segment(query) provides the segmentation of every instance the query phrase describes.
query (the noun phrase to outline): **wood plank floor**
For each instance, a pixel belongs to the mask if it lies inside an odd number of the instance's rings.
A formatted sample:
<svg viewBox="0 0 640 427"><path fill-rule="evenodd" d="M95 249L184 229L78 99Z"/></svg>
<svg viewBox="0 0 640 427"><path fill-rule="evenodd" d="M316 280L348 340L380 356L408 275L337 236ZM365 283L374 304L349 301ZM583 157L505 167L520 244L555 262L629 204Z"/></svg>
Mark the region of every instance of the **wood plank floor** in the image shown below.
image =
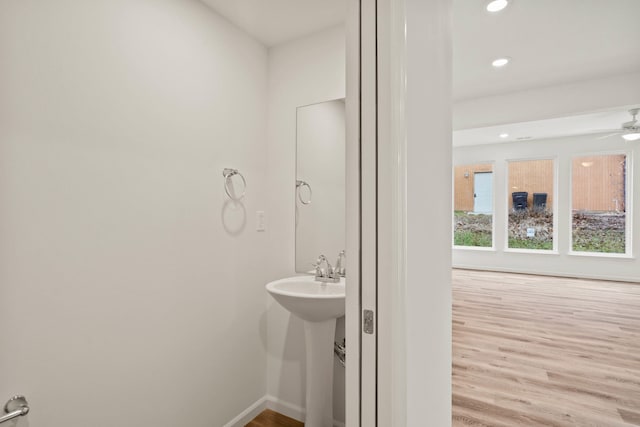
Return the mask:
<svg viewBox="0 0 640 427"><path fill-rule="evenodd" d="M640 284L635 284L456 270L453 275L453 425L457 427L572 426L630 427L640 425Z"/></svg>
<svg viewBox="0 0 640 427"><path fill-rule="evenodd" d="M305 425L298 421L291 418L285 416L274 411L268 409L264 411L257 417L244 427L302 427Z"/></svg>

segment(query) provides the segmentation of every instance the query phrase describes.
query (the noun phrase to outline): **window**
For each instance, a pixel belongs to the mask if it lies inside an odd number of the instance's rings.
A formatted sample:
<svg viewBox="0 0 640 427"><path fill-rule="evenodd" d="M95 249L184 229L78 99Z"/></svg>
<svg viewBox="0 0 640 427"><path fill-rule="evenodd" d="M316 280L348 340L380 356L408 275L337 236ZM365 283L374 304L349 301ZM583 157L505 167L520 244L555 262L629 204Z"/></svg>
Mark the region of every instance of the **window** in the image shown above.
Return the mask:
<svg viewBox="0 0 640 427"><path fill-rule="evenodd" d="M576 252L585 252L623 254L627 253L626 234L627 220L626 216L627 208L626 190L627 174L627 157L623 154L574 157L572 164L572 249Z"/></svg>
<svg viewBox="0 0 640 427"><path fill-rule="evenodd" d="M493 165L484 163L458 166L454 167L454 245L465 247L493 247Z"/></svg>
<svg viewBox="0 0 640 427"><path fill-rule="evenodd" d="M513 249L554 250L554 215L553 211L554 185L554 160L550 159L538 160L510 161L508 165L508 204L509 208L508 233L508 248Z"/></svg>

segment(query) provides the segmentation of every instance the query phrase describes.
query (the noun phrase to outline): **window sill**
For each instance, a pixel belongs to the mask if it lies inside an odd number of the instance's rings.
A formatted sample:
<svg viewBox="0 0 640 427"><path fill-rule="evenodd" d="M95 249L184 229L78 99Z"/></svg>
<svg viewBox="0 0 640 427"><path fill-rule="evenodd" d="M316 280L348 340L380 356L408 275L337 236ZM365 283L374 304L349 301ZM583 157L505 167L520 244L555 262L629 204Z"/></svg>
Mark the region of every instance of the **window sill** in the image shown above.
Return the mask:
<svg viewBox="0 0 640 427"><path fill-rule="evenodd" d="M496 251L495 247L491 247L471 246L458 246L454 245L451 249L458 250L468 250L472 251L489 252L496 252Z"/></svg>
<svg viewBox="0 0 640 427"><path fill-rule="evenodd" d="M530 249L526 249L506 248L503 253L514 253L531 254L552 255L559 255L559 252L556 250L552 250Z"/></svg>
<svg viewBox="0 0 640 427"><path fill-rule="evenodd" d="M570 256L587 257L608 258L612 259L633 260L637 259L633 255L629 254L608 253L590 252L569 251L568 254Z"/></svg>

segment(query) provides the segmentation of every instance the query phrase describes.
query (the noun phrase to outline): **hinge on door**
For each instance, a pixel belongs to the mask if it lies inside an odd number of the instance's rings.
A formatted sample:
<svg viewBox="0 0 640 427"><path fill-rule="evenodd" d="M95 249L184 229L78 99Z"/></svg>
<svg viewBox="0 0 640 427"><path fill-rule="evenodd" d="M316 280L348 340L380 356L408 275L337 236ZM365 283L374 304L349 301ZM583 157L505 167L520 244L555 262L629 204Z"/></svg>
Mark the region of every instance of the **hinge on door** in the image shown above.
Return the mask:
<svg viewBox="0 0 640 427"><path fill-rule="evenodd" d="M374 312L371 310L364 310L363 313L363 332L367 334L373 334L374 332Z"/></svg>

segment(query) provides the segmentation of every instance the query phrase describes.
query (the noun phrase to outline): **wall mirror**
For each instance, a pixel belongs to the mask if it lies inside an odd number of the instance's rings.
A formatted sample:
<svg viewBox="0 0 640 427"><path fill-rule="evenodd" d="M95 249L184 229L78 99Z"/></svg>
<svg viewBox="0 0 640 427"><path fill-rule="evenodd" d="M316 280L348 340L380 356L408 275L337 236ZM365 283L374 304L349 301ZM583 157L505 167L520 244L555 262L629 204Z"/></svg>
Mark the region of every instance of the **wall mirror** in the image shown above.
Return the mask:
<svg viewBox="0 0 640 427"><path fill-rule="evenodd" d="M312 273L314 269L313 265L320 254L324 254L334 266L340 251L345 249L345 219L346 215L345 198L346 191L345 184L345 103L343 98L296 108L296 179L295 186L296 248L295 263L297 273Z"/></svg>

